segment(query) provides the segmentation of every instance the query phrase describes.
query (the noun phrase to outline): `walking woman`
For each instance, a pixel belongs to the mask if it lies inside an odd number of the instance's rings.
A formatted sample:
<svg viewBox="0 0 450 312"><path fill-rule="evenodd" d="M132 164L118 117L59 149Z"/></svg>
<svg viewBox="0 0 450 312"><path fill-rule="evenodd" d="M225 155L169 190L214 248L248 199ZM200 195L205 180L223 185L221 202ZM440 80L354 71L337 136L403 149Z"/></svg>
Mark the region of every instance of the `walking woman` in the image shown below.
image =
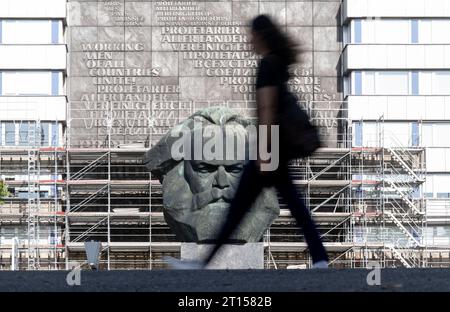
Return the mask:
<svg viewBox="0 0 450 312"><path fill-rule="evenodd" d="M258 195L264 187L275 186L287 204L298 225L302 228L313 262L313 268L328 268L328 258L315 225L300 193L296 190L288 169L288 160L289 142L283 139L283 132L281 132L279 146L279 167L274 171L266 171L262 170L263 161L259 159L248 162L244 168L242 176L234 198L231 203L228 216L217 238L216 245L202 263L197 263L198 266L177 266L181 268L200 268L205 266L211 261L223 244L225 244L232 233L236 229ZM291 41L287 35L283 34L277 25L267 15L260 15L253 19L251 26L251 42L255 52L262 56L259 65L256 83L256 99L259 125L269 126L279 124L281 129L283 129L281 121L278 117L283 104L279 96L287 90L287 82L289 78L288 67L296 62L296 57L298 53L297 45ZM267 137L269 150L271 145L269 133Z"/></svg>

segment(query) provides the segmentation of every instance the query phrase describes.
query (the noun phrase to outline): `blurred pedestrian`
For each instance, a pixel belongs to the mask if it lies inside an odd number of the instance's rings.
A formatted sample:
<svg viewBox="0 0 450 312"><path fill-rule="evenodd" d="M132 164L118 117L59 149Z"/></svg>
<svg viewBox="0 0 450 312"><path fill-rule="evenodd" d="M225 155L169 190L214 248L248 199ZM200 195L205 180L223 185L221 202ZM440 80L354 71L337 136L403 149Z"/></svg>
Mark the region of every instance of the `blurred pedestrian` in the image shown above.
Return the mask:
<svg viewBox="0 0 450 312"><path fill-rule="evenodd" d="M315 128L309 124L309 117L299 107L296 98L288 91L287 82L290 77L288 69L291 65L296 63L299 52L298 45L291 40L267 15L259 15L251 21L251 42L255 52L262 57L259 64L256 82L256 99L258 119L258 124L267 126L268 135L266 139L267 147L273 157L277 152L280 160L276 170L266 171L271 160L262 160L258 152L258 160L250 160L244 167L240 182L230 206L228 215L218 236L215 245L203 261L193 262L180 261L172 264L175 268L188 269L203 268L213 259L217 252L228 240L230 236L237 227L261 191L265 187L275 186L287 204L298 225L302 228L313 262L313 268L328 268L328 257L310 213L301 195L293 184L292 177L288 170L289 159L308 156L319 147L319 141ZM272 144L270 130L272 125L279 125L280 132L279 139L279 144ZM279 146L279 151L272 149L273 145Z"/></svg>

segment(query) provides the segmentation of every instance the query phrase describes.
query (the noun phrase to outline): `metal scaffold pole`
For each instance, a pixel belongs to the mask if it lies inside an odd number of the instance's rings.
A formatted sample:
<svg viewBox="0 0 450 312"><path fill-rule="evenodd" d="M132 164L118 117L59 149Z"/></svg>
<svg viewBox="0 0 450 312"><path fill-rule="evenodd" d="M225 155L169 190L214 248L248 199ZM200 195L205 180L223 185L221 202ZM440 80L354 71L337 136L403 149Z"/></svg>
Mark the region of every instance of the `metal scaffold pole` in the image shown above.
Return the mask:
<svg viewBox="0 0 450 312"><path fill-rule="evenodd" d="M65 183L66 199L65 223L65 270L69 270L69 252L68 245L70 241L70 231L69 220L68 216L70 212L71 202L70 197L69 180L71 179L70 164L69 152L70 146L70 117L68 120L68 124L66 132L65 140L64 141L66 145L65 157L66 163L66 179Z"/></svg>
<svg viewBox="0 0 450 312"><path fill-rule="evenodd" d="M380 117L377 123L379 140L378 148L380 148L381 154L380 164L381 170L381 184L382 190L383 191L379 192L381 199L381 213L383 217L381 223L381 228L385 233L386 231L385 208L385 193L386 189L385 162L385 154L384 150L385 146L384 133L384 123L382 123L384 121L384 116L380 116ZM383 252L383 256L387 253Z"/></svg>
<svg viewBox="0 0 450 312"><path fill-rule="evenodd" d="M151 271L152 267L152 174L153 173L149 172L149 268ZM149 149L153 148L152 147L153 133L154 120L152 114L152 105L150 104L148 110L149 108L148 117L148 126L150 130L149 137Z"/></svg>
<svg viewBox="0 0 450 312"><path fill-rule="evenodd" d="M28 270L34 270L39 269L39 222L40 194L39 183L40 173L39 160L40 132L40 120L28 122L28 158L27 156L28 164L28 209L27 228L28 250Z"/></svg>
<svg viewBox="0 0 450 312"><path fill-rule="evenodd" d="M54 249L53 247L54 253L54 269L57 270L58 268L58 253L57 248L59 236L58 233L57 221L58 203L58 185L57 181L59 180L58 171L58 157L57 146L58 140L56 139L58 136L57 134L59 130L58 127L58 121L56 117L54 126L56 130L56 137L52 137L51 142L52 147L53 145L54 151L54 177L53 175L54 183L54 212L53 210L54 216L53 218L54 222L54 228L53 239Z"/></svg>
<svg viewBox="0 0 450 312"><path fill-rule="evenodd" d="M107 188L108 196L107 203L108 207L107 218L107 268L109 271L111 268L110 257L111 229L110 225L111 211L111 136L113 120L112 113L112 108L110 104L110 110L109 115L107 120L108 134L108 179L107 183L108 187Z"/></svg>

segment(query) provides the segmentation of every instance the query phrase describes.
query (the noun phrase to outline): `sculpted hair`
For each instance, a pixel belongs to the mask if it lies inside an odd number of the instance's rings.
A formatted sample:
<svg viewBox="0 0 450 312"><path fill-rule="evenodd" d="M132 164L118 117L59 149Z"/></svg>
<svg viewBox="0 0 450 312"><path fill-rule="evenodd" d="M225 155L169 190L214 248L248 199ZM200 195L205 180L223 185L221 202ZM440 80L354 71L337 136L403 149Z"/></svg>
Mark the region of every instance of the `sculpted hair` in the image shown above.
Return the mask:
<svg viewBox="0 0 450 312"><path fill-rule="evenodd" d="M225 107L219 107L210 107L197 112L193 114L190 118L196 121L206 121L216 125L223 126L229 123L236 123L241 125L245 127L252 124L249 120L245 118L241 115Z"/></svg>

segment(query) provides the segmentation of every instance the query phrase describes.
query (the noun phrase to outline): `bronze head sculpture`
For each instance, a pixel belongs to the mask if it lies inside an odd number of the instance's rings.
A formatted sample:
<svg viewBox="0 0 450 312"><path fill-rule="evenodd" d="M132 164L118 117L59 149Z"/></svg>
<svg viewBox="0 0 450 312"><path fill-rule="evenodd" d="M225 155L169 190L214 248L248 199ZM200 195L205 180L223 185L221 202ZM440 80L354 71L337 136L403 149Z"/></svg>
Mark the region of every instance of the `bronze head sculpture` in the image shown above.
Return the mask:
<svg viewBox="0 0 450 312"><path fill-rule="evenodd" d="M177 139L168 133L145 155L145 161L149 170L158 177L162 183L163 193L164 218L179 240L185 242L212 242L225 219L246 160L240 157L238 153L233 153L234 157L224 157L220 159L210 159L190 157L174 157L173 147ZM231 136L248 138L246 127L251 124L249 120L227 108L221 107L212 107L197 112L176 127L185 129L193 135L189 140L195 137L195 133L209 128L210 132L222 133L224 137L217 142L224 145ZM263 191L257 199L239 227L231 237L231 241L246 242L259 242L264 232L279 215L279 207L275 191L270 188ZM224 147L219 153L225 153L229 151L229 147ZM209 144L204 141L202 148Z"/></svg>

